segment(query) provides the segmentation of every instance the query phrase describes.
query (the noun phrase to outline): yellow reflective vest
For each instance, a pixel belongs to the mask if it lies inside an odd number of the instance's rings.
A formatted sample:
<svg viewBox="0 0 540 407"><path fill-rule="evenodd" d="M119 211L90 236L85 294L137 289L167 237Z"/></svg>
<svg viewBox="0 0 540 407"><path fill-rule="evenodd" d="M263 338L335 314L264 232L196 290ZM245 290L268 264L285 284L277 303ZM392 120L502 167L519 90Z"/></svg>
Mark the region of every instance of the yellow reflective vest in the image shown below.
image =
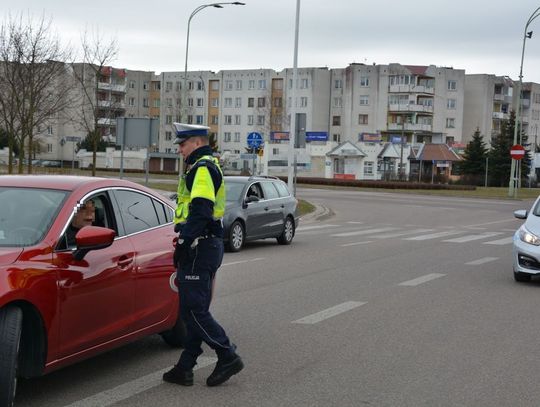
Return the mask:
<svg viewBox="0 0 540 407"><path fill-rule="evenodd" d="M196 198L202 198L207 199L214 203L213 210L213 217L215 221L223 218L225 209L226 201L225 189L222 171L216 158L210 155L206 155L199 158L192 166L186 174L182 175L179 182L177 193L177 207L175 211L174 224L185 223L189 215L192 200ZM221 186L216 190L208 166L214 166L220 172L222 179ZM190 191L188 188L186 181L187 176L196 170L193 181Z"/></svg>

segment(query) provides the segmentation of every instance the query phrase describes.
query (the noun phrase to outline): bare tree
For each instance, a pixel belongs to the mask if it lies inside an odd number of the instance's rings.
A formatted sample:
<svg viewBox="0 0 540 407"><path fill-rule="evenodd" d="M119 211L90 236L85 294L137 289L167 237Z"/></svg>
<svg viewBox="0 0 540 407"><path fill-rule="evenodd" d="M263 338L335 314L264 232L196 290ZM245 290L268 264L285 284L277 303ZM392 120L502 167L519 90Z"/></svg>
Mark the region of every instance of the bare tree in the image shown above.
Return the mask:
<svg viewBox="0 0 540 407"><path fill-rule="evenodd" d="M73 103L70 97L72 85L69 80L69 66L66 62L71 58L71 49L61 44L58 36L51 31L52 20L43 17L36 21L29 15L25 17L11 18L0 28L0 64L2 73L0 81L0 119L11 140L10 145L9 171L12 172L11 150L16 142L19 147L19 173L23 173L23 161L25 150L28 154L28 172L32 173L31 158L35 135L40 127L54 120Z"/></svg>
<svg viewBox="0 0 540 407"><path fill-rule="evenodd" d="M87 30L82 36L81 42L82 50L82 63L77 64L73 64L74 75L80 86L82 92L82 96L80 102L80 116L79 120L80 124L87 135L88 140L92 146L92 176L95 176L96 170L96 163L98 144L103 135L100 130L99 125L99 119L112 120L114 114L112 109L105 110L105 117L101 112L98 97L101 82L106 73L111 67L109 66L116 57L118 53L118 49L116 39L105 40L97 30L89 34Z"/></svg>

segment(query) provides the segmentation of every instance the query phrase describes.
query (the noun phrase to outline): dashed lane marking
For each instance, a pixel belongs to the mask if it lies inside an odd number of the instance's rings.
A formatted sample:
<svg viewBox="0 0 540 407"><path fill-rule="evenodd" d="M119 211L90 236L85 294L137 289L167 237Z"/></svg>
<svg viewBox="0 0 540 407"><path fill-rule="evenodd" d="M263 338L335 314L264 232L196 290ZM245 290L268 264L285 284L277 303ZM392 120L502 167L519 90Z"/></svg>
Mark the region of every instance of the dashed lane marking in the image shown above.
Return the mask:
<svg viewBox="0 0 540 407"><path fill-rule="evenodd" d="M370 236L370 238L381 239L389 238L398 237L409 235L434 231L434 229L414 229L416 230L412 230L400 232L393 232L381 234Z"/></svg>
<svg viewBox="0 0 540 407"><path fill-rule="evenodd" d="M110 406L118 402L125 400L159 385L164 383L162 379L163 374L172 368L173 366L160 370L115 387L65 406L66 407L105 407ZM213 357L199 357L197 361L197 366L193 369L196 370L211 365L217 362L217 358Z"/></svg>
<svg viewBox="0 0 540 407"><path fill-rule="evenodd" d="M400 228L388 227L382 227L384 228L379 228L360 230L349 232L340 233L336 234L332 234L331 237L345 237L362 235L381 232L384 232L392 230L397 230Z"/></svg>
<svg viewBox="0 0 540 407"><path fill-rule="evenodd" d="M367 303L365 302L348 301L330 308L321 311L316 313L299 319L291 322L293 323L302 324L315 324L322 321L361 306Z"/></svg>
<svg viewBox="0 0 540 407"><path fill-rule="evenodd" d="M344 247L353 246L359 245L366 244L373 242L374 241L359 241L361 242L356 242L344 244L340 245L340 246Z"/></svg>
<svg viewBox="0 0 540 407"><path fill-rule="evenodd" d="M419 277L415 279L409 280L398 284L398 285L403 286L416 286L435 279L445 276L445 274L437 273L433 273L423 276Z"/></svg>
<svg viewBox="0 0 540 407"><path fill-rule="evenodd" d="M485 257L483 258L465 263L467 265L479 265L491 262L500 259L497 257Z"/></svg>

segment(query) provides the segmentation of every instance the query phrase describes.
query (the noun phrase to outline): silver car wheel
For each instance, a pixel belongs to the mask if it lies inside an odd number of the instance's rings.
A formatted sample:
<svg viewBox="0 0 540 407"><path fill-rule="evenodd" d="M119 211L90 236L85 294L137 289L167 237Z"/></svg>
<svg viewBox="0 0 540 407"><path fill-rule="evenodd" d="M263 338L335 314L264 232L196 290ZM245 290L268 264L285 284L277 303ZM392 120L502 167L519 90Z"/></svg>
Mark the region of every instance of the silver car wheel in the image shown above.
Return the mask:
<svg viewBox="0 0 540 407"><path fill-rule="evenodd" d="M238 251L242 248L244 241L244 231L243 227L241 223L235 220L231 227L229 238L229 249L234 252Z"/></svg>

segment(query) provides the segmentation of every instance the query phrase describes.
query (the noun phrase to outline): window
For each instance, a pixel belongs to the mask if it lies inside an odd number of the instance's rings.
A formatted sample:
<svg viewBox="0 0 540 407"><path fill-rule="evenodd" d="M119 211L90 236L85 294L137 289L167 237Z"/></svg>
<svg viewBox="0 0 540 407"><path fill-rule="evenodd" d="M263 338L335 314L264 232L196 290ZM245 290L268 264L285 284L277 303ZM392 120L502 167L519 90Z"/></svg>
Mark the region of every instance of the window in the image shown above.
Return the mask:
<svg viewBox="0 0 540 407"><path fill-rule="evenodd" d="M255 88L255 80L249 80L248 85L248 89L252 90L253 89Z"/></svg>
<svg viewBox="0 0 540 407"><path fill-rule="evenodd" d="M157 91L161 89L161 83L159 82L154 82L153 87L155 91Z"/></svg>
<svg viewBox="0 0 540 407"><path fill-rule="evenodd" d="M165 140L167 141L171 141L172 139L172 132L170 131L166 131L165 134Z"/></svg>
<svg viewBox="0 0 540 407"><path fill-rule="evenodd" d="M143 81L143 90L148 90L149 88L149 83L145 81L144 83Z"/></svg>
<svg viewBox="0 0 540 407"><path fill-rule="evenodd" d="M369 77L365 76L361 76L360 79L360 86L363 87L369 87Z"/></svg>
<svg viewBox="0 0 540 407"><path fill-rule="evenodd" d="M259 97L258 100L258 106L259 108L264 107L265 107L265 98L263 97Z"/></svg>
<svg viewBox="0 0 540 407"><path fill-rule="evenodd" d="M53 149L53 145L51 144L47 144L47 151L48 153L52 153Z"/></svg>
<svg viewBox="0 0 540 407"><path fill-rule="evenodd" d="M257 125L259 125L263 126L265 123L265 116L263 115L258 115L257 118Z"/></svg>
<svg viewBox="0 0 540 407"><path fill-rule="evenodd" d="M219 91L219 81L214 80L212 81L211 82L211 90L217 91L218 89Z"/></svg>
<svg viewBox="0 0 540 407"><path fill-rule="evenodd" d="M447 99L447 109L456 109L456 99Z"/></svg>
<svg viewBox="0 0 540 407"><path fill-rule="evenodd" d="M274 107L276 107L281 108L282 106L282 98L280 97L275 97L274 100L274 105L273 103Z"/></svg>
<svg viewBox="0 0 540 407"><path fill-rule="evenodd" d="M219 107L219 98L212 98L211 103L213 108L214 107Z"/></svg>
<svg viewBox="0 0 540 407"><path fill-rule="evenodd" d="M308 87L308 80L307 78L303 78L302 80L301 78L300 88L303 89L307 89Z"/></svg>
<svg viewBox="0 0 540 407"><path fill-rule="evenodd" d="M135 99L134 97L130 97L129 99L128 97L128 105L131 106L135 106Z"/></svg>
<svg viewBox="0 0 540 407"><path fill-rule="evenodd" d="M273 85L273 89L279 90L283 89L283 80L281 79L277 80L273 80L272 85Z"/></svg>
<svg viewBox="0 0 540 407"><path fill-rule="evenodd" d="M202 91L200 90L204 90L204 85L202 81L198 81L197 84L197 90Z"/></svg>
<svg viewBox="0 0 540 407"><path fill-rule="evenodd" d="M197 107L202 107L204 106L204 102L203 98L197 98Z"/></svg>
<svg viewBox="0 0 540 407"><path fill-rule="evenodd" d="M130 89L134 89L136 84L134 80L130 80L129 83L129 87Z"/></svg>
<svg viewBox="0 0 540 407"><path fill-rule="evenodd" d="M235 115L235 125L240 125L241 123L241 115Z"/></svg>
<svg viewBox="0 0 540 407"><path fill-rule="evenodd" d="M201 125L203 124L203 116L201 115L197 115L196 118L196 124Z"/></svg>
<svg viewBox="0 0 540 407"><path fill-rule="evenodd" d="M229 132L224 132L224 142L230 142L231 140L231 133Z"/></svg>
<svg viewBox="0 0 540 407"><path fill-rule="evenodd" d="M213 125L217 125L219 121L218 120L218 115L212 115L211 118L211 124Z"/></svg>
<svg viewBox="0 0 540 407"><path fill-rule="evenodd" d="M51 126L47 126L47 135L53 135L53 127Z"/></svg>
<svg viewBox="0 0 540 407"><path fill-rule="evenodd" d="M333 106L339 108L343 107L342 106L342 98L340 97L336 97L332 100L334 100Z"/></svg>
<svg viewBox="0 0 540 407"><path fill-rule="evenodd" d="M160 225L158 214L158 210L163 214L164 209L162 204L156 201L157 207L161 206L157 211L153 201L153 199L145 195L135 192L124 190L117 190L113 193L118 197L117 201L119 205L120 213L124 224L125 230L128 235L155 227Z"/></svg>
<svg viewBox="0 0 540 407"><path fill-rule="evenodd" d="M334 142L338 142L339 144L340 140L340 134L333 134L332 139Z"/></svg>
<svg viewBox="0 0 540 407"><path fill-rule="evenodd" d="M259 87L259 89L266 89L266 79L262 79L258 81Z"/></svg>
<svg viewBox="0 0 540 407"><path fill-rule="evenodd" d="M252 115L248 115L248 125L254 125L254 116Z"/></svg>
<svg viewBox="0 0 540 407"><path fill-rule="evenodd" d="M369 105L369 95L360 95L359 105Z"/></svg>
<svg viewBox="0 0 540 407"><path fill-rule="evenodd" d="M193 83L194 82L190 81L188 83L188 90L193 90L194 88Z"/></svg>
<svg viewBox="0 0 540 407"><path fill-rule="evenodd" d="M187 119L188 124L192 124L193 122L193 115L189 115L188 114Z"/></svg>
<svg viewBox="0 0 540 407"><path fill-rule="evenodd" d="M236 97L235 100L235 106L236 108L240 108L241 107L241 103L242 99L241 97Z"/></svg>
<svg viewBox="0 0 540 407"><path fill-rule="evenodd" d="M181 90L181 82L177 81L175 83L175 89L177 92Z"/></svg>
<svg viewBox="0 0 540 407"><path fill-rule="evenodd" d="M170 92L172 90L173 84L172 82L166 82L166 86L165 90L166 92Z"/></svg>
<svg viewBox="0 0 540 407"><path fill-rule="evenodd" d="M540 93L533 93L533 103L538 104L540 104Z"/></svg>
<svg viewBox="0 0 540 407"><path fill-rule="evenodd" d="M446 128L455 128L455 119L453 118L447 118L446 121Z"/></svg>
<svg viewBox="0 0 540 407"><path fill-rule="evenodd" d="M277 190L279 194L280 197L286 197L290 196L290 193L285 183L280 181L272 181L272 182Z"/></svg>
<svg viewBox="0 0 540 407"><path fill-rule="evenodd" d="M454 80L449 80L447 84L447 89L450 90L455 91L457 88L457 82Z"/></svg>
<svg viewBox="0 0 540 407"><path fill-rule="evenodd" d="M147 107L149 107L149 103L147 98L143 98L143 107L149 108Z"/></svg>
<svg viewBox="0 0 540 407"><path fill-rule="evenodd" d="M232 123L232 115L225 115L224 118L224 124L227 125L231 125Z"/></svg>
<svg viewBox="0 0 540 407"><path fill-rule="evenodd" d="M233 81L231 80L226 80L225 83L225 90L233 90Z"/></svg>
<svg viewBox="0 0 540 407"><path fill-rule="evenodd" d="M363 125L367 125L368 123L368 115L366 114L359 114L359 117L358 124Z"/></svg>
<svg viewBox="0 0 540 407"><path fill-rule="evenodd" d="M188 105L189 107L193 107L193 98L188 98Z"/></svg>
<svg viewBox="0 0 540 407"><path fill-rule="evenodd" d="M165 117L166 121L165 119L166 124L172 124L172 115L166 115Z"/></svg>
<svg viewBox="0 0 540 407"><path fill-rule="evenodd" d="M248 107L254 107L254 98L248 98Z"/></svg>
<svg viewBox="0 0 540 407"><path fill-rule="evenodd" d="M172 107L172 98L167 98L166 101L166 106L168 107Z"/></svg>
<svg viewBox="0 0 540 407"><path fill-rule="evenodd" d="M306 97L301 97L300 100L300 107L307 107L308 102L308 98Z"/></svg>
<svg viewBox="0 0 540 407"><path fill-rule="evenodd" d="M333 116L332 119L332 125L335 126L340 126L341 118L340 116Z"/></svg>
<svg viewBox="0 0 540 407"><path fill-rule="evenodd" d="M237 90L241 90L242 88L242 80L236 80L236 88Z"/></svg>
<svg viewBox="0 0 540 407"><path fill-rule="evenodd" d="M341 89L342 87L342 81L341 79L338 79L334 80L334 88L337 89Z"/></svg>
<svg viewBox="0 0 540 407"><path fill-rule="evenodd" d="M175 121L180 123L181 121L181 117L180 115L176 115L175 117Z"/></svg>
<svg viewBox="0 0 540 407"><path fill-rule="evenodd" d="M279 155L279 148L273 148L272 150L272 154L275 155Z"/></svg>
<svg viewBox="0 0 540 407"><path fill-rule="evenodd" d="M274 186L273 182L262 182L261 185L266 199L275 199L279 198L279 196L278 192Z"/></svg>
<svg viewBox="0 0 540 407"><path fill-rule="evenodd" d="M153 107L155 108L159 108L160 106L160 99L154 99L153 103Z"/></svg>
<svg viewBox="0 0 540 407"><path fill-rule="evenodd" d="M176 106L179 107L181 106L181 99L179 98L178 97L175 101Z"/></svg>
<svg viewBox="0 0 540 407"><path fill-rule="evenodd" d="M365 161L364 164L364 174L367 175L373 175L374 162L370 161Z"/></svg>
<svg viewBox="0 0 540 407"><path fill-rule="evenodd" d="M224 107L227 108L231 108L232 106L232 98L229 97L224 99Z"/></svg>
<svg viewBox="0 0 540 407"><path fill-rule="evenodd" d="M236 142L240 142L240 132L235 132L234 135L234 141Z"/></svg>

